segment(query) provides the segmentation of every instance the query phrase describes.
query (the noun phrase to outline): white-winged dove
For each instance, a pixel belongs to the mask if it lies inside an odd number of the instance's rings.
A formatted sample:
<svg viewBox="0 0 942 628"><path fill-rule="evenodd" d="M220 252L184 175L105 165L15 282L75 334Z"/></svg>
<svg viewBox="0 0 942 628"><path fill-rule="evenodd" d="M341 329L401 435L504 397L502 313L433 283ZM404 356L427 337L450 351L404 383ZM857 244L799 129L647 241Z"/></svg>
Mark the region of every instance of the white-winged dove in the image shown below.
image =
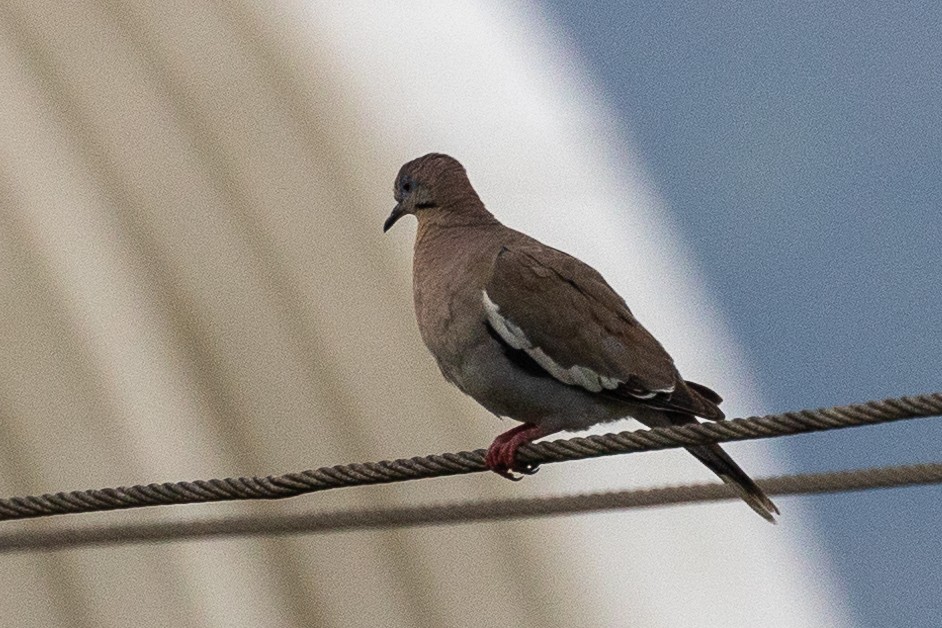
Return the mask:
<svg viewBox="0 0 942 628"><path fill-rule="evenodd" d="M521 445L562 430L581 430L597 423L631 417L650 427L692 424L699 418L723 420L719 395L705 386L682 379L667 351L634 317L625 303L596 270L573 257L501 224L485 207L469 181L463 166L451 156L432 153L404 164L394 182L395 207L383 226L385 232L405 214L414 214L418 221L413 264L414 303L420 333L445 378L494 414L523 422L495 439L485 459L489 469L513 479L513 471L533 473L515 462L516 451ZM739 492L748 505L771 522L779 509L719 445L688 446L688 451Z"/></svg>

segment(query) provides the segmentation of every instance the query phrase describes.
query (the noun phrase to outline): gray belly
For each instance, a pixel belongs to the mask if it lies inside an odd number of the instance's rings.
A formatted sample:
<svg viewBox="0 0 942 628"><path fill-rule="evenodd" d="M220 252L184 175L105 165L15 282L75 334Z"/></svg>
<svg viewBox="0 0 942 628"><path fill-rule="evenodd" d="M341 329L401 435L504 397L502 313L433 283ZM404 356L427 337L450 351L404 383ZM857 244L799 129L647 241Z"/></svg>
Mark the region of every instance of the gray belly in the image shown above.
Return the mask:
<svg viewBox="0 0 942 628"><path fill-rule="evenodd" d="M448 367L440 360L439 365L445 377L491 412L497 415L543 426L552 431L565 430L580 430L597 423L619 419L629 414L630 410L623 404L588 392L578 387L561 383L547 374L537 375L519 366L505 355L502 345L482 331L472 344L466 345L460 355L447 361Z"/></svg>

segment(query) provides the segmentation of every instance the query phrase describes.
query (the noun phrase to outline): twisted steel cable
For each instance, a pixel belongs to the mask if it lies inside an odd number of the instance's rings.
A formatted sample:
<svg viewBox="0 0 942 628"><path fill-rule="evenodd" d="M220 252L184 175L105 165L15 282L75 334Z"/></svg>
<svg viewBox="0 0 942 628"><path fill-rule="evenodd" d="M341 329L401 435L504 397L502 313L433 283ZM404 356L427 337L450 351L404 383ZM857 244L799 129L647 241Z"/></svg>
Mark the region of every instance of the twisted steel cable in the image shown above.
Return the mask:
<svg viewBox="0 0 942 628"><path fill-rule="evenodd" d="M128 524L110 524L42 530L23 530L0 534L0 554L5 554L148 543L305 534L322 534L349 531L439 525L448 525L609 511L614 510L741 499L739 495L726 484L706 483L646 489L561 496L482 500L380 509L359 509L291 514L234 515L210 519ZM780 476L757 480L758 484L770 495L814 494L942 483L942 463L873 468L827 473Z"/></svg>
<svg viewBox="0 0 942 628"><path fill-rule="evenodd" d="M395 482L485 471L484 449L387 461L341 465L276 476L230 478L85 490L0 499L0 521L161 505L256 499L278 499L341 487ZM807 410L709 423L608 434L531 444L520 448L517 460L531 465L719 442L726 442L869 425L942 414L942 392L814 410Z"/></svg>

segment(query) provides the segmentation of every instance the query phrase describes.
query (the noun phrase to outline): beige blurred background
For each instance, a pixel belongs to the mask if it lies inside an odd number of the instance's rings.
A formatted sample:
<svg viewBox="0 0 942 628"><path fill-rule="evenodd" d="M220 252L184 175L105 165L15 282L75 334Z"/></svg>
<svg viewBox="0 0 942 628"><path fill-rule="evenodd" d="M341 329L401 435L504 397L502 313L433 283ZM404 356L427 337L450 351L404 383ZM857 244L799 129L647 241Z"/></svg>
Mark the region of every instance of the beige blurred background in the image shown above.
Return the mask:
<svg viewBox="0 0 942 628"><path fill-rule="evenodd" d="M431 149L455 154L497 215L597 264L676 355L685 373L723 390L733 413L762 410L745 369L675 238L658 217L658 201L627 154L550 22L527 5L277 2L41 2L6 0L0 5L0 493L6 496L160 481L287 472L325 465L481 447L506 427L443 382L419 340L411 310L410 262L411 224L381 236L399 164ZM0 556L0 626L834 626L847 618L824 556L808 541L801 511L785 500L783 526L769 527L742 505L725 504L539 521L260 540L220 541ZM178 507L3 524L5 530L57 528L82 523L174 520L206 513L303 511L644 485L711 477L679 453L558 466L516 485L488 475L340 491L285 502ZM756 474L778 469L766 447L744 446L733 451ZM696 313L671 307L681 298L699 303ZM578 198L586 213L565 208Z"/></svg>

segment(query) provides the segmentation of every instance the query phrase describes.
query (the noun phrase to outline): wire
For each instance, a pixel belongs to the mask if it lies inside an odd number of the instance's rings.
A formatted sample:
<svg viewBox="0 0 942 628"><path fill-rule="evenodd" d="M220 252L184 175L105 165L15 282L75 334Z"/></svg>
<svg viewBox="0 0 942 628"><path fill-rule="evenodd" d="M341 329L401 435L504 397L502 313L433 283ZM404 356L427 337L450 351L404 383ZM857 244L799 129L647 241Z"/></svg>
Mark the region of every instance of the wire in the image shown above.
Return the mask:
<svg viewBox="0 0 942 628"><path fill-rule="evenodd" d="M29 530L0 534L0 554L60 550L134 544L266 536L333 533L347 531L457 524L599 512L615 510L739 499L739 495L726 484L710 483L648 489L561 496L470 501L384 509L361 509L290 514L237 515L208 519L115 525L111 524L43 530ZM759 479L758 484L768 493L774 495L815 494L942 483L942 463L863 469L830 473L791 475Z"/></svg>
<svg viewBox="0 0 942 628"><path fill-rule="evenodd" d="M0 499L0 520L25 519L71 513L102 511L162 505L257 499L278 499L341 487L395 482L484 471L484 449L468 452L450 453L390 461L347 464L276 476L217 479L77 491ZM547 463L719 442L736 441L868 425L942 414L942 392L844 406L716 422L602 435L530 444L519 448L519 462L535 466Z"/></svg>

